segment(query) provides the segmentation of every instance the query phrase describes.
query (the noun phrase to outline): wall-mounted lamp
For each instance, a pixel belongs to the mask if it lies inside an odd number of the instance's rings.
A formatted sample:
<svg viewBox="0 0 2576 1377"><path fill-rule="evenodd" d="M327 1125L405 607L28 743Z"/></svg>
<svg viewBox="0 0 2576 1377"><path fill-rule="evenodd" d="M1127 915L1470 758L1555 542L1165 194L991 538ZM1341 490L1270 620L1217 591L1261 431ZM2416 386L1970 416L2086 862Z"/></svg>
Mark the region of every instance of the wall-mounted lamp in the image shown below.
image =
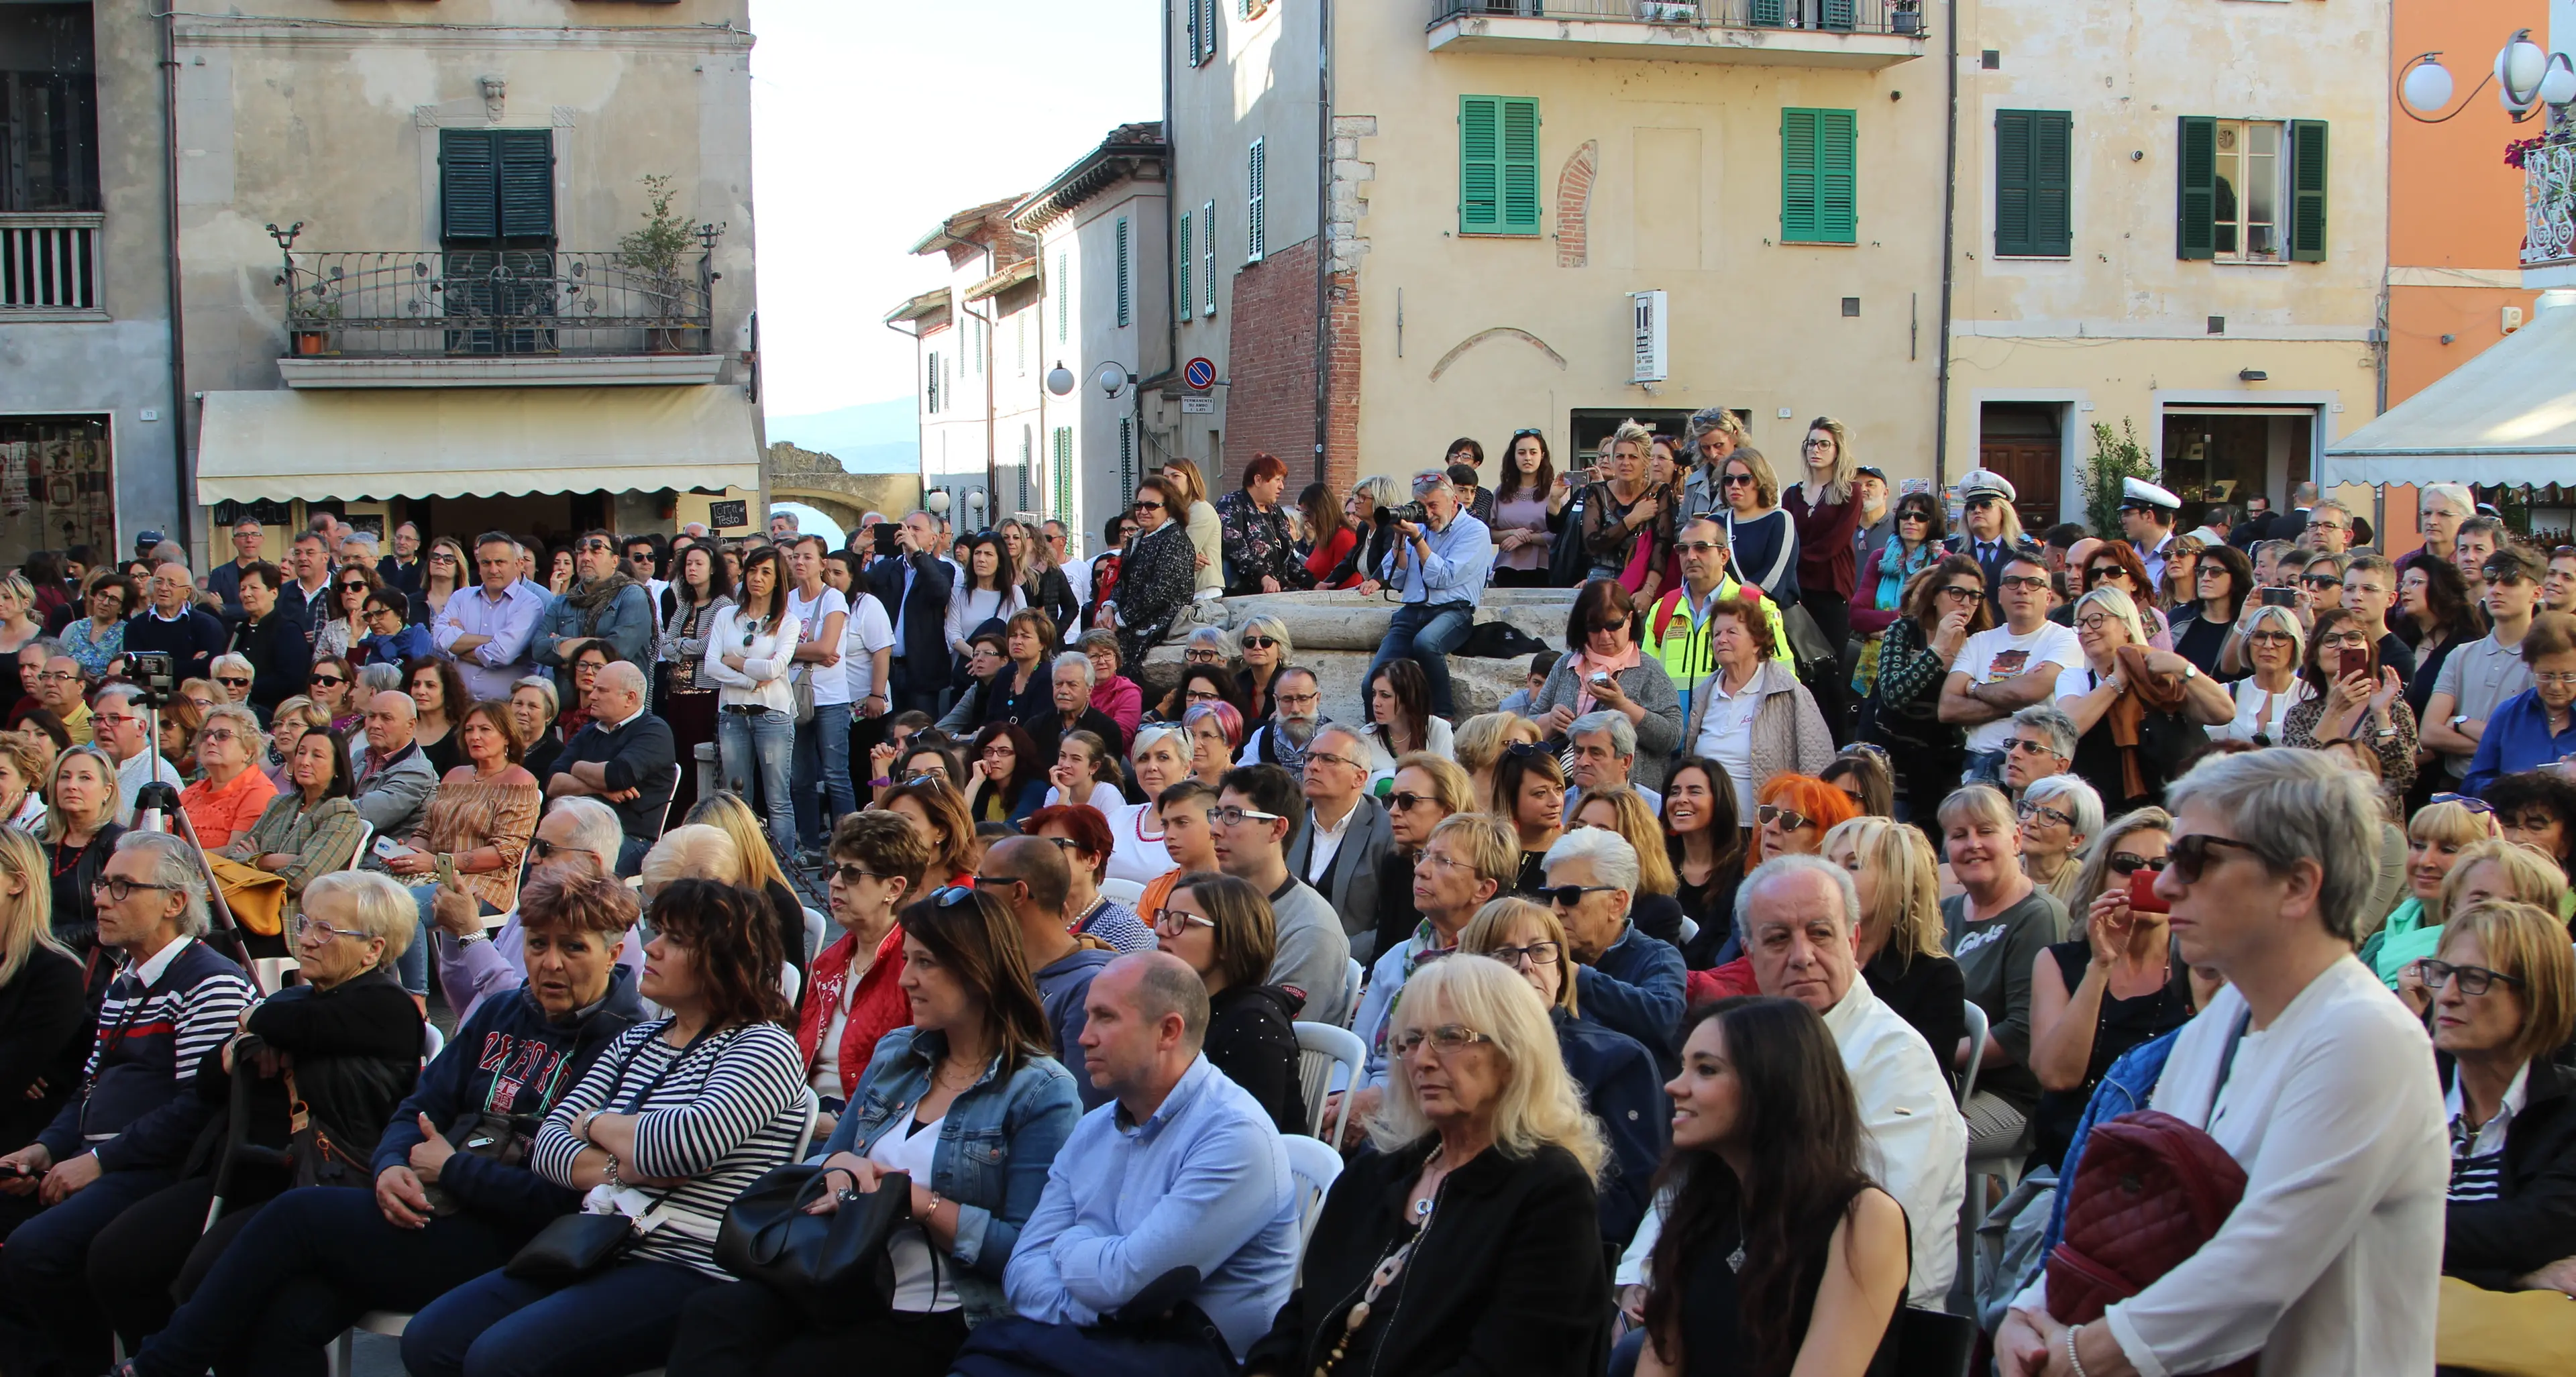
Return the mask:
<svg viewBox="0 0 2576 1377"><path fill-rule="evenodd" d="M2241 382L2258 382L2268 380L2268 372L2259 369L2248 368L2240 370L2238 377Z"/></svg>

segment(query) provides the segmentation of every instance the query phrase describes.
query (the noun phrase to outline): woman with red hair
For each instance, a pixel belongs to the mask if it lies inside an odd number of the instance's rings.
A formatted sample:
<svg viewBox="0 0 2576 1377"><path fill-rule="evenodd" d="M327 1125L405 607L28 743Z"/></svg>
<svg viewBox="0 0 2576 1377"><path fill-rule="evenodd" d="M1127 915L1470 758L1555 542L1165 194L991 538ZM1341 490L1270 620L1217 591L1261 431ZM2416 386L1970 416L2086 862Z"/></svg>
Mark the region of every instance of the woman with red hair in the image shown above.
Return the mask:
<svg viewBox="0 0 2576 1377"><path fill-rule="evenodd" d="M1088 804L1059 804L1034 810L1021 824L1024 834L1071 843L1063 848L1070 873L1066 905L1068 931L1078 937L1091 936L1122 954L1157 949L1156 937L1132 909L1099 893L1099 886L1116 845L1104 813Z"/></svg>
<svg viewBox="0 0 2576 1377"><path fill-rule="evenodd" d="M1773 776L1757 790L1757 806L1752 816L1753 848L1750 867L1776 856L1790 854L1821 855L1824 835L1839 823L1861 814L1851 795L1813 775L1785 773Z"/></svg>
<svg viewBox="0 0 2576 1377"><path fill-rule="evenodd" d="M1293 530L1281 503L1287 478L1287 465L1274 455L1257 452L1245 470L1242 488L1215 501L1221 531L1226 594L1230 596L1279 592L1313 587L1314 577L1297 558Z"/></svg>

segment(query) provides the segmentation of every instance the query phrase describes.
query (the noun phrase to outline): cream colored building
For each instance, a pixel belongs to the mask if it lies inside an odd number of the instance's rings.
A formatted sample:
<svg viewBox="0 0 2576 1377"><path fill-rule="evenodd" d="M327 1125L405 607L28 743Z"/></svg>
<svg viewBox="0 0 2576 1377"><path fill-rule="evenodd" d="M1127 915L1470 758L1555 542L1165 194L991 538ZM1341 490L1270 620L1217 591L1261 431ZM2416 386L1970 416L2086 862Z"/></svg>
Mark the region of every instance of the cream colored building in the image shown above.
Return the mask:
<svg viewBox="0 0 2576 1377"><path fill-rule="evenodd" d="M466 536L493 527L550 537L584 529L665 530L718 513L746 522L760 513L747 0L637 5L578 0L447 0L436 8L272 0L256 15L178 15L179 247L196 496L219 523L246 509L279 526L334 503L359 526L418 518L433 532ZM653 178L668 180L659 246L625 241L647 226Z"/></svg>
<svg viewBox="0 0 2576 1377"><path fill-rule="evenodd" d="M2185 504L2183 528L2197 524L2199 503L2265 494L2282 510L2292 483L2317 476L2326 444L2376 414L2387 225L2388 62L2388 5L2355 10L2244 0L2154 9L1969 2L1963 6L1952 358L1946 435L1951 480L1979 458L2016 480L2026 521L2083 518L2079 469L2093 452L2091 424L2130 421Z"/></svg>

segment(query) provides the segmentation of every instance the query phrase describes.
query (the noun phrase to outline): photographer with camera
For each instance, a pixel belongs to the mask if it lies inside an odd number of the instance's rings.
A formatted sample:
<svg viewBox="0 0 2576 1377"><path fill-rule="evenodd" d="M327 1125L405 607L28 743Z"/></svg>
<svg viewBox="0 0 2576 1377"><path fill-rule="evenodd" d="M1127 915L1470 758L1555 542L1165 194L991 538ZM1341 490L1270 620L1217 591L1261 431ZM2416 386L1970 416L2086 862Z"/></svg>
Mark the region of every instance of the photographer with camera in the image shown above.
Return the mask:
<svg viewBox="0 0 2576 1377"><path fill-rule="evenodd" d="M1495 555L1490 529L1462 510L1454 488L1444 470L1418 472L1413 479L1414 503L1380 508L1372 514L1376 523L1392 523L1398 539L1372 577L1360 584L1361 593L1374 596L1383 586L1399 590L1401 603L1391 622L1387 636L1362 683L1373 683L1380 669L1397 659L1417 659L1430 682L1432 713L1446 718L1454 712L1446 655L1470 633L1476 601L1486 586Z"/></svg>
<svg viewBox="0 0 2576 1377"><path fill-rule="evenodd" d="M146 712L169 694L168 656L146 653L130 657L135 663L136 683L112 683L98 692L93 719L96 743L116 762L121 811L130 814L144 785L155 780L177 787L185 783L175 766L153 749L153 728Z"/></svg>

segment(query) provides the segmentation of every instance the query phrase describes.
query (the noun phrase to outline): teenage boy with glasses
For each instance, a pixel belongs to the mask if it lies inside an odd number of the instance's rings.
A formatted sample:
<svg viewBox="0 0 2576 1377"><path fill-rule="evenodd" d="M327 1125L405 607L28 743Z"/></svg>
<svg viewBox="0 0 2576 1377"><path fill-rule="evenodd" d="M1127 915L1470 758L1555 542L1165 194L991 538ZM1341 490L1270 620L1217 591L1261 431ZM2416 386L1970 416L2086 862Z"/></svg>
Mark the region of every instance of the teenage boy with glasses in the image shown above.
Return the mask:
<svg viewBox="0 0 2576 1377"><path fill-rule="evenodd" d="M1306 821L1308 809L1295 778L1280 766L1262 764L1232 768L1223 776L1213 821L1218 868L1250 883L1268 898L1275 919L1277 951L1264 983L1287 986L1303 998L1303 1020L1339 1024L1350 1014L1345 1002L1351 946L1340 919L1326 899L1287 867L1286 842Z"/></svg>
<svg viewBox="0 0 2576 1377"><path fill-rule="evenodd" d="M2000 559L1998 586L2005 624L1967 637L1939 695L1938 719L1945 723L1967 727L1965 783L2001 783L2011 715L2023 708L2052 700L2060 673L2087 663L2073 629L2048 620L2049 582L2042 555L2015 549Z"/></svg>

